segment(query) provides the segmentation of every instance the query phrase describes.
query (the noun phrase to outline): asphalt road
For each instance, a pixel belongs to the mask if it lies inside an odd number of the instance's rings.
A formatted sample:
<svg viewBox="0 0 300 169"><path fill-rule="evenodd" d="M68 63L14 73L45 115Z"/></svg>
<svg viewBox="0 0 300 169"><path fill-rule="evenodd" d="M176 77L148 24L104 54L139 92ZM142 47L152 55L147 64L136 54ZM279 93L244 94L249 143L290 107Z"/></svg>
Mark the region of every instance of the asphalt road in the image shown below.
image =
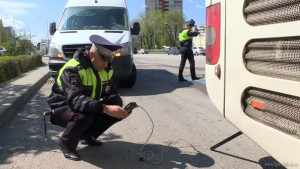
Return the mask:
<svg viewBox="0 0 300 169"><path fill-rule="evenodd" d="M113 126L99 138L105 144L100 147L90 147L80 144L77 149L83 160L76 162L65 159L58 148L58 140L62 132L62 128L50 125L49 119L47 122L49 138L47 144L44 140L44 133L42 113L48 110L46 98L50 93L52 84L51 78L30 101L20 108L19 113L0 130L0 169L7 169L15 168L36 169L46 168L53 169L79 169L83 168L92 169L98 168L111 169L146 169L158 168L162 169L179 168L201 168L230 169L234 168L241 169L267 168L266 164L277 164L275 160L246 136L242 135L214 151L210 151L209 148L223 139L239 131L232 125L217 111L208 98L204 79L197 82L178 82L177 75L180 56L166 55L149 55L135 55L135 61L138 72L138 76L135 86L130 89L120 89L120 93L123 98L124 104L134 101L148 111L155 125L153 134L144 150L153 152L154 159L160 158L160 154L163 150L163 163L158 165L139 161L138 154L141 147L151 132L151 122L146 113L140 108L135 109L131 116ZM196 55L197 74L204 74L205 57ZM184 74L189 77L189 64L187 63Z"/></svg>

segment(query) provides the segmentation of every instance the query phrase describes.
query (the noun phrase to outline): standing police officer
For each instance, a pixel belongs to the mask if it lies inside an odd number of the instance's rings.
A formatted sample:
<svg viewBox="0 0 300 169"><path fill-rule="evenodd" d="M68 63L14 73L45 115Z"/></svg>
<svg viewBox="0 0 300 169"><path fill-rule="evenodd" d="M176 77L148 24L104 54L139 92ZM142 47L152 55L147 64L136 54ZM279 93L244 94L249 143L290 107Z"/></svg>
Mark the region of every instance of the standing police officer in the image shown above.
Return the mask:
<svg viewBox="0 0 300 169"><path fill-rule="evenodd" d="M179 35L179 39L181 47L181 60L179 68L179 74L178 79L180 82L187 81L187 80L183 78L183 72L187 58L189 60L190 66L190 71L192 79L192 80L196 80L201 79L195 75L195 64L194 55L192 49L192 37L194 37L198 35L200 33L192 31L192 27L193 28L195 23L193 19L191 19L188 24L187 24L185 29L183 29Z"/></svg>
<svg viewBox="0 0 300 169"><path fill-rule="evenodd" d="M101 141L96 140L99 136L115 123L129 116L128 112L122 108L122 100L118 94L115 87L111 83L111 79L114 71L109 67L109 63L113 56L115 51L121 48L121 46L113 44L104 38L97 35L93 35L89 37L92 43L92 47L79 48L74 55L72 59L67 62L61 69L55 83L52 88L52 92L47 101L50 107L53 112L50 119L51 123L65 128L65 129L59 141L59 146L66 158L73 160L80 160L80 157L76 150L79 140L82 139L86 145L97 146L103 145Z"/></svg>

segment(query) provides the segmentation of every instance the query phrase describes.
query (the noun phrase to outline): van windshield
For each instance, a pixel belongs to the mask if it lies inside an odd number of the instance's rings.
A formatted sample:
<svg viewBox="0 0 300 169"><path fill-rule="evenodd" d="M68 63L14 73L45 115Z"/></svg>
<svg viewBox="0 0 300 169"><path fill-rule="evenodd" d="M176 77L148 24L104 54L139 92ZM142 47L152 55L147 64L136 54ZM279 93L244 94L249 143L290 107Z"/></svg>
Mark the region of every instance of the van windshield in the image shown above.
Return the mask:
<svg viewBox="0 0 300 169"><path fill-rule="evenodd" d="M71 7L65 9L64 13L59 25L59 30L128 30L128 18L127 13L125 8L109 7Z"/></svg>

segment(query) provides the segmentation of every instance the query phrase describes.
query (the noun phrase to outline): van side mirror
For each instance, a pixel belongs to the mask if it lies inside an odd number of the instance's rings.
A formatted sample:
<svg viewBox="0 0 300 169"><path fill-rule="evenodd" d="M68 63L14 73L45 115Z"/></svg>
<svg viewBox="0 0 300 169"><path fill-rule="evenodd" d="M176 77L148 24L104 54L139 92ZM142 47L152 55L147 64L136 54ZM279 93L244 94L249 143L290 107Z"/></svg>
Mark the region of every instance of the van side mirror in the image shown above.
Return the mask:
<svg viewBox="0 0 300 169"><path fill-rule="evenodd" d="M140 24L138 22L134 22L133 27L132 29L131 27L131 34L134 35L138 35L140 32Z"/></svg>
<svg viewBox="0 0 300 169"><path fill-rule="evenodd" d="M52 23L50 23L50 30L49 28L50 35L53 35L56 31L56 23L54 22Z"/></svg>

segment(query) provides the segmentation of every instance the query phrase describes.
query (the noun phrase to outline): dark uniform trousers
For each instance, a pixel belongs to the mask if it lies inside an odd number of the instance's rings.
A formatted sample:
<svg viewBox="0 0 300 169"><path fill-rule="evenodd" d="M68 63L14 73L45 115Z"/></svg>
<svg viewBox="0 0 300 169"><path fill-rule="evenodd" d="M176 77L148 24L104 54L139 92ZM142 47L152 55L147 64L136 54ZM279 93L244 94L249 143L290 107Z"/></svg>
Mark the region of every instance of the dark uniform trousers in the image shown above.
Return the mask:
<svg viewBox="0 0 300 169"><path fill-rule="evenodd" d="M71 109L70 107L66 106L55 110L53 114L52 113L51 118L50 120L52 124L65 128L65 129L60 139L60 141L66 145L72 150L76 150L78 143L81 138L83 134L90 135L91 135L95 138L97 138L103 133L110 127L117 122L121 121L121 119L110 116L102 112L103 113L100 112L94 115L95 114L88 114L74 113ZM118 101L118 103L114 104L115 105L123 106L121 105L123 104ZM113 104L112 103L106 103L107 105L111 104L112 106Z"/></svg>
<svg viewBox="0 0 300 169"><path fill-rule="evenodd" d="M190 69L191 77L195 77L196 76L195 73L195 64L194 55L192 49L188 47L181 47L181 60L179 68L179 77L183 77L183 72L186 62L187 58L189 61L190 65Z"/></svg>

